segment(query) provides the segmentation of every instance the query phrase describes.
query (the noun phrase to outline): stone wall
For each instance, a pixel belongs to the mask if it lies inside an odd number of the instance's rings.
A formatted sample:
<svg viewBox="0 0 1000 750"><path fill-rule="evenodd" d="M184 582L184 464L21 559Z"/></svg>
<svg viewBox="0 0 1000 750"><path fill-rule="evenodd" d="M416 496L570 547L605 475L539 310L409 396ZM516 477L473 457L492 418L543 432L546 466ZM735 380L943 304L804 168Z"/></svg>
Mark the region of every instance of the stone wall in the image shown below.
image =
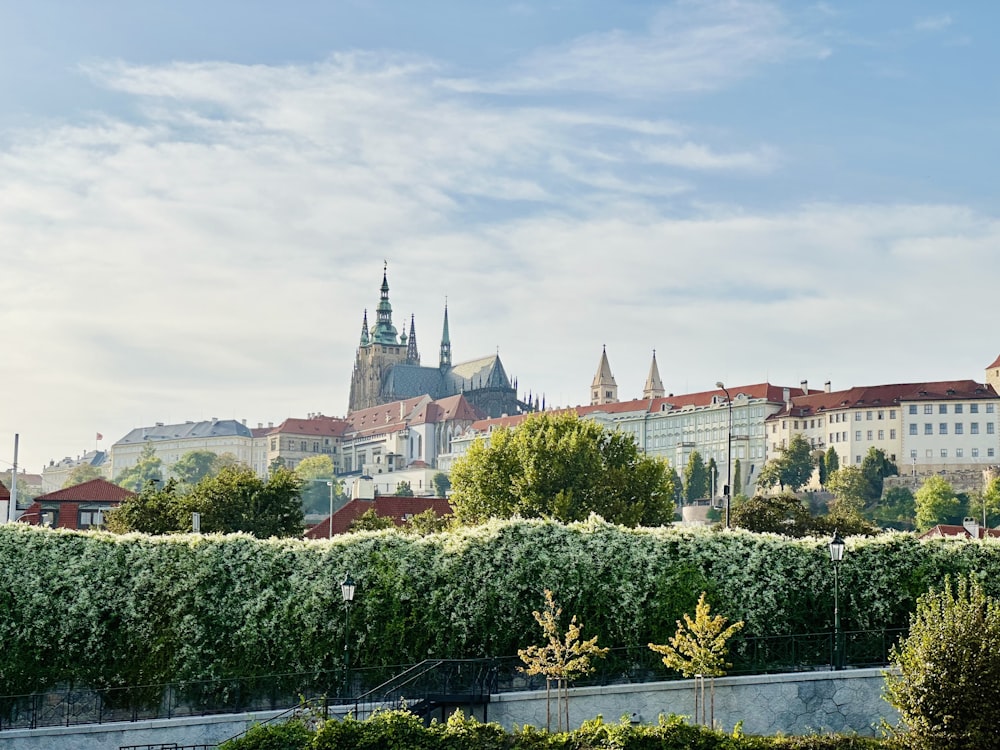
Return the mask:
<svg viewBox="0 0 1000 750"><path fill-rule="evenodd" d="M893 725L899 716L880 696L884 682L881 669L866 669L719 678L715 680L714 714L717 727L730 732L739 721L747 734L804 734L816 732L849 732L870 736L875 735L883 720ZM693 717L695 712L693 680L570 689L570 724L574 727L600 714L606 722L616 722L625 715L637 723L654 724L660 714L675 714ZM545 727L546 707L544 690L494 695L488 707L488 718L509 729L515 724ZM709 681L706 681L706 705L710 705ZM553 699L553 728L555 724L555 704Z"/></svg>

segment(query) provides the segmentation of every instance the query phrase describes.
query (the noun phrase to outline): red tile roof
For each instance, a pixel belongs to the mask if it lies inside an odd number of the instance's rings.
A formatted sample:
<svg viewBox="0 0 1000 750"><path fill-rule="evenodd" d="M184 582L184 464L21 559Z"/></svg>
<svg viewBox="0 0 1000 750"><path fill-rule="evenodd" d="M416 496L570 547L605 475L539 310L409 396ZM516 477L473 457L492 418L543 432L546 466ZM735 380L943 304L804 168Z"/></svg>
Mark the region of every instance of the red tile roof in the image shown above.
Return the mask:
<svg viewBox="0 0 1000 750"><path fill-rule="evenodd" d="M965 400L998 398L992 386L980 384L972 380L958 380L922 383L894 384L856 387L843 391L811 393L807 396L793 396L791 411L785 408L773 415L769 419L779 418L783 416L805 416L831 410L848 408L897 406L903 402L914 401Z"/></svg>
<svg viewBox="0 0 1000 750"><path fill-rule="evenodd" d="M267 434L289 434L310 436L337 437L343 436L350 426L348 421L333 417L319 416L305 419L297 418L288 418L276 427L267 430Z"/></svg>
<svg viewBox="0 0 1000 750"><path fill-rule="evenodd" d="M960 525L939 524L933 527L919 537L920 539L943 538L963 538L970 539L974 538L968 529ZM1000 529L985 528L980 526L978 529L978 536L975 538L982 539L988 536L992 538L1000 538Z"/></svg>
<svg viewBox="0 0 1000 750"><path fill-rule="evenodd" d="M1000 368L1000 356L999 356L989 365L988 365L986 369L989 369Z"/></svg>
<svg viewBox="0 0 1000 750"><path fill-rule="evenodd" d="M110 482L102 478L98 478L73 486L35 497L36 501L102 502L110 502L119 503L129 497L133 497L135 493Z"/></svg>
<svg viewBox="0 0 1000 750"><path fill-rule="evenodd" d="M352 522L373 507L377 516L389 518L398 526L403 526L407 515L415 515L431 509L439 516L452 515L453 509L445 498L418 497L377 496L372 500L353 499L333 514L332 519L333 535L347 533ZM326 539L330 534L331 517L306 531L305 538L312 539Z"/></svg>

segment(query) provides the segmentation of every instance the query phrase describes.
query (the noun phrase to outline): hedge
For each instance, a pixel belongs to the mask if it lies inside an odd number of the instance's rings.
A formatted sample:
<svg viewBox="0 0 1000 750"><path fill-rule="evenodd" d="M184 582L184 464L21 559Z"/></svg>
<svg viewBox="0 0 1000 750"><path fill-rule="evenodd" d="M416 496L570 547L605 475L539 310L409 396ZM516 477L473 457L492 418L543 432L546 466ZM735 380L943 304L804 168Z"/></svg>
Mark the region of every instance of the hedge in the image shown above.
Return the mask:
<svg viewBox="0 0 1000 750"><path fill-rule="evenodd" d="M551 588L567 616L577 614L587 637L598 634L600 646L638 646L667 640L683 612L693 612L700 591L706 591L714 613L745 622L744 634L760 636L828 631L832 616L832 572L824 539L793 540L773 535L677 528L625 529L595 518L576 524L517 519L420 537L392 530L358 533L320 541L260 540L244 535L118 536L101 532L71 532L13 524L0 527L0 695L26 693L69 681L97 688L337 669L344 653L344 609L338 583L348 570L359 583L351 615L354 662L365 666L409 664L430 657L510 656L539 638L531 612L543 604L543 589ZM1000 544L993 542L919 542L910 535L895 533L851 540L841 568L841 615L845 630L905 627L918 596L949 574L979 571L989 594L1000 594Z"/></svg>

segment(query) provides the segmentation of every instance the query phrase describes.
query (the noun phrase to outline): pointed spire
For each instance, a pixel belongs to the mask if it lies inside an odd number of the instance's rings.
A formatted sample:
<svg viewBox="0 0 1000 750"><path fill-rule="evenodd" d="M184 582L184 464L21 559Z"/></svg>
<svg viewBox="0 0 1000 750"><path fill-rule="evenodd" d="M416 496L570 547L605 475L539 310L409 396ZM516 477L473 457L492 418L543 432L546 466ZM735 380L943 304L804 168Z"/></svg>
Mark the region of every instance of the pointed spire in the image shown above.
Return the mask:
<svg viewBox="0 0 1000 750"><path fill-rule="evenodd" d="M451 345L450 338L447 299L446 299L444 311L444 316L443 329L440 350L439 368L443 370L450 368L452 364Z"/></svg>
<svg viewBox="0 0 1000 750"><path fill-rule="evenodd" d="M411 314L411 321L410 330L407 347L407 363L420 365L419 364L420 359L417 347L417 342L415 330L415 318L413 314Z"/></svg>
<svg viewBox="0 0 1000 750"><path fill-rule="evenodd" d="M650 369L647 378L643 393L643 398L647 399L662 398L665 392L663 386L658 369L656 358L656 353L654 348Z"/></svg>
<svg viewBox="0 0 1000 750"><path fill-rule="evenodd" d="M602 348L602 353L598 368L592 383L591 390L592 395L591 405L618 403L617 385L611 371L609 362L606 353L606 346Z"/></svg>
<svg viewBox="0 0 1000 750"><path fill-rule="evenodd" d="M387 280L387 261L384 266L383 280L380 291L380 300L377 310L376 324L372 333L372 338L375 343L395 345L399 343L397 337L397 332L392 323L392 309L389 299L389 286Z"/></svg>
<svg viewBox="0 0 1000 750"><path fill-rule="evenodd" d="M370 343L368 326L367 315L367 309L364 310L363 322L360 341L361 346L366 346Z"/></svg>

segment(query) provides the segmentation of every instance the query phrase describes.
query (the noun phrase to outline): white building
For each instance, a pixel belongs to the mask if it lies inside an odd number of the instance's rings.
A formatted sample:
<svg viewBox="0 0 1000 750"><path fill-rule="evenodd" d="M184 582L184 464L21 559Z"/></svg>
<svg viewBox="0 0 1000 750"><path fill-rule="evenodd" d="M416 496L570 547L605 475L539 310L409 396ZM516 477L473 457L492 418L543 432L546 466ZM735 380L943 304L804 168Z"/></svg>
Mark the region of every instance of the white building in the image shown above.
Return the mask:
<svg viewBox="0 0 1000 750"><path fill-rule="evenodd" d="M254 468L261 477L260 466L266 473L266 445L261 441L255 441L252 431L242 422L235 420L213 420L166 425L158 422L153 426L133 429L111 447L111 477L116 478L125 470L135 465L147 445L153 446L156 456L162 460L164 479L172 478L171 467L186 453L197 450L209 451L218 455L232 454L238 462ZM258 454L265 450L263 458Z"/></svg>

